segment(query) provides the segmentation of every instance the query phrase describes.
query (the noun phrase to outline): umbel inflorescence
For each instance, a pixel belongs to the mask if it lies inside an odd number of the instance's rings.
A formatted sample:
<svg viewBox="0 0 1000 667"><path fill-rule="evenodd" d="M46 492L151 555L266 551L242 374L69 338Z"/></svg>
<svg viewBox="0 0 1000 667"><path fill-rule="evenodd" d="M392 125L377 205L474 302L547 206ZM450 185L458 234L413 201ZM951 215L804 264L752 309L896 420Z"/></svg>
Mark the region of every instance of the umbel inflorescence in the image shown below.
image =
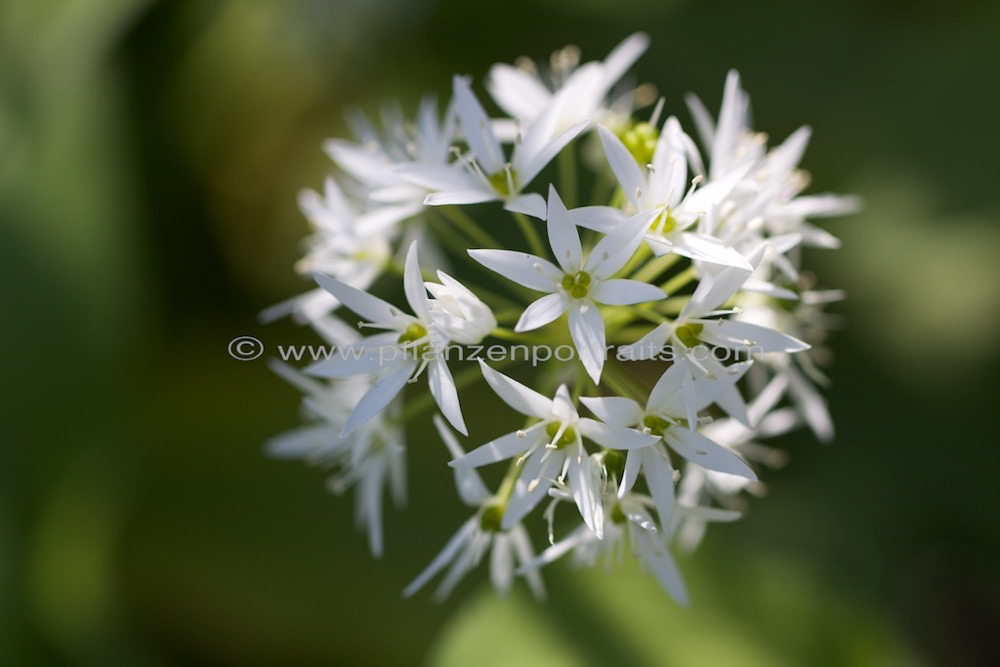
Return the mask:
<svg viewBox="0 0 1000 667"><path fill-rule="evenodd" d="M334 470L329 486L338 494L354 486L357 519L367 530L372 554L382 554L382 503L387 490L399 505L405 500L408 423L429 411L451 460L457 494L473 514L404 592L410 596L443 571L436 596L443 597L489 554L491 581L502 592L520 575L537 596L545 594L539 569L566 554L585 564L632 553L680 603L687 597L670 549L695 546L708 523L738 519L744 494L761 488L754 469L781 461L778 451L760 442L806 424L821 441L832 438L832 423L816 385L826 382L813 360L830 322L823 305L842 298L840 291L818 291L799 265L802 247L837 248L837 240L809 220L852 212L854 199L835 195L802 195L809 178L797 167L810 133L804 126L775 148L749 126L749 101L736 72L729 73L716 119L694 95L686 99L697 141L658 102L650 111L650 87L622 84L626 72L648 46L645 34L627 38L602 62L581 63L574 48L557 52L548 66L495 64L485 86L506 118L491 118L464 76L454 77L452 98L441 114L433 98L425 98L414 121L389 107L378 128L359 114L350 118L355 140L330 139L325 148L336 166L322 193L305 191L299 202L313 229L298 270L319 286L268 311L265 318L289 315L309 325L332 346L330 355L300 371L276 362L277 372L303 391L308 424L269 442L273 456L301 458ZM494 414L508 423L507 433L486 442L466 425L469 410ZM463 406L458 390L484 380L495 396L491 405ZM494 490L485 485L477 468L506 465L506 475ZM422 439L416 456L438 456ZM455 432L473 438L467 454Z"/></svg>

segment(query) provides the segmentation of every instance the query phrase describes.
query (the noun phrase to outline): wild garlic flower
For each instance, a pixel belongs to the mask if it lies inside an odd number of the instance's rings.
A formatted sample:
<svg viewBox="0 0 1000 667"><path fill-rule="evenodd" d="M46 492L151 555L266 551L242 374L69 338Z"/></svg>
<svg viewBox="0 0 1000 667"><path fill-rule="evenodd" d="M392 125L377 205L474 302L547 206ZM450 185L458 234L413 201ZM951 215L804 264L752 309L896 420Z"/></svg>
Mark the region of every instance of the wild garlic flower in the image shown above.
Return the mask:
<svg viewBox="0 0 1000 667"><path fill-rule="evenodd" d="M688 596L672 550L697 545L709 523L733 520L764 487L757 475L787 458L767 441L806 425L821 441L833 438L833 421L822 394L827 332L838 324L824 309L843 293L817 288L801 248L837 249L839 242L818 221L857 209L855 198L811 192L801 162L812 130L803 126L774 147L750 125L749 99L736 72L729 73L717 119L692 95L688 100L698 143L661 99L647 118L632 113L640 93L619 86L650 40L640 33L624 40L606 59L583 63L571 47L557 52L550 67L495 65L485 85L506 116L492 118L483 107L467 76L454 76L450 101L424 97L412 122L397 106L384 107L378 124L355 112L349 119L354 139L331 139L324 145L336 168L321 192L304 191L299 203L312 228L298 271L315 279L316 288L264 312L264 320L290 314L330 345L301 372L281 363L273 368L302 392L306 425L271 440L269 453L330 468L333 492L355 488L357 516L375 556L382 554L382 502L387 488L399 505L405 497L405 457L412 446L424 457L436 454L414 430L428 411L450 455L455 489L472 514L403 593L410 596L443 573L434 598L443 598L488 555L491 585L505 593L521 575L537 598L545 595L538 568L568 554L586 566L632 554L682 604ZM509 467L493 493L485 486L477 468L503 462ZM575 507L573 523L555 540L553 514L565 500ZM549 546L536 555L533 535L549 519ZM486 443L465 452L451 429ZM571 143L591 129L588 153L581 155ZM464 392L483 381L494 395ZM429 509L417 521L434 520Z"/></svg>

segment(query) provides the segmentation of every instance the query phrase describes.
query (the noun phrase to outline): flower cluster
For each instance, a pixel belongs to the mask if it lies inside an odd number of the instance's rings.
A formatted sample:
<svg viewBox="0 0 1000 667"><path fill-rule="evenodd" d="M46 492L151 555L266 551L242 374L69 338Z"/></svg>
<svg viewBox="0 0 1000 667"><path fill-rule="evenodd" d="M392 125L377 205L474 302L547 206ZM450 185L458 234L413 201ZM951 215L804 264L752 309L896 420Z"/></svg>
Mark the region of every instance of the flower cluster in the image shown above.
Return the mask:
<svg viewBox="0 0 1000 667"><path fill-rule="evenodd" d="M390 108L377 126L358 114L351 118L354 140L329 140L326 148L336 168L321 193L305 191L299 203L314 229L298 271L314 279L318 287L264 313L267 319L288 315L309 325L341 352L301 370L275 365L279 373L303 391L308 424L269 443L275 456L298 457L334 468L333 491L356 487L357 521L367 527L372 553L382 554L382 499L387 486L398 504L405 500L405 430L414 418L430 411L448 452L459 498L475 512L408 588L407 596L447 569L436 595L444 596L489 552L492 583L503 592L521 575L538 597L544 594L539 568L567 553L585 564L631 552L680 603L687 598L671 549L696 545L708 523L738 518L745 493L761 489L756 470L782 462L781 452L760 442L805 424L824 441L834 432L818 386L825 383L815 352L831 322L822 307L843 295L813 289L814 278L799 270L803 247L835 248L838 241L812 221L853 211L857 203L847 196L802 194L809 180L798 166L810 133L803 127L775 148L749 126L749 101L736 72L729 73L717 119L693 95L686 100L697 131L695 141L660 101L649 111L648 87L624 84L626 73L648 46L645 34L627 38L603 61L581 63L576 49L559 51L546 68L529 62L492 67L485 86L507 118L491 118L466 77L454 77L452 101L442 110L428 97L412 121ZM575 360L530 364L451 361L447 350L487 342L573 346ZM454 432L470 436L468 413L488 411L508 421L507 432L465 452ZM463 405L460 390L483 380L496 397L493 405ZM491 492L476 469L505 462L508 472ZM529 532L543 516L548 522L548 545L537 553Z"/></svg>

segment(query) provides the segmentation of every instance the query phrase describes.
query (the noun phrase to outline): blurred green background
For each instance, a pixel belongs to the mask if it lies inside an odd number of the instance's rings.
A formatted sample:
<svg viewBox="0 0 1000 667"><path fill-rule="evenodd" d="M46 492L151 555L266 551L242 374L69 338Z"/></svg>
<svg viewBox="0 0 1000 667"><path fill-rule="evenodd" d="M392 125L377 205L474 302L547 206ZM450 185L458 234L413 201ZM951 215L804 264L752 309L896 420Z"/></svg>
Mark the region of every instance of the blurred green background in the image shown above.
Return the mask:
<svg viewBox="0 0 1000 667"><path fill-rule="evenodd" d="M1000 665L1000 594L996 416L1000 326L1000 189L997 185L1000 2L750 2L366 0L321 2L97 0L0 3L0 346L0 664L7 665L733 665ZM494 598L479 571L444 605L398 595L466 516L451 488L444 449L422 422L409 432L411 499L406 511L387 510L387 556L375 562L352 524L351 501L327 495L321 471L264 457L262 441L297 424L297 394L259 363L238 363L225 354L228 340L244 333L283 343L317 341L293 324L257 325L257 311L305 288L291 270L307 227L295 204L298 189L319 186L329 166L319 146L325 137L345 134L343 110L353 104L373 114L385 100L398 99L411 111L425 89L447 96L453 71L483 77L491 63L527 54L538 59L571 42L593 60L639 28L650 33L653 46L637 67L638 79L653 82L689 127L681 95L691 89L717 109L726 69L737 67L753 100L756 124L777 142L803 122L815 128L805 165L814 175L812 191L856 192L867 202L864 214L829 224L845 248L809 256L825 287L846 287L846 328L833 337L831 406L839 432L834 446L820 446L805 432L783 440L792 464L764 475L770 490L739 524L714 527L699 553L680 561L695 602L683 611L629 565L611 576L558 564L546 573L552 599L538 606L519 589L507 601Z"/></svg>

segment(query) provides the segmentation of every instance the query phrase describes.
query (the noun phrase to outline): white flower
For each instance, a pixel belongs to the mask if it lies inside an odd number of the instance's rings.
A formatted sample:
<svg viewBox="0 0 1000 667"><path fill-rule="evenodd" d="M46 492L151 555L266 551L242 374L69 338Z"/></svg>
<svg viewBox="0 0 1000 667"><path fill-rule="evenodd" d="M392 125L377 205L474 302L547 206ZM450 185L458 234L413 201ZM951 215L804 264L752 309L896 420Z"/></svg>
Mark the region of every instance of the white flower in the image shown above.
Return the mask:
<svg viewBox="0 0 1000 667"><path fill-rule="evenodd" d="M382 118L384 129L381 133L360 113L349 114L348 119L357 138L356 142L339 139L328 140L323 146L335 163L356 180L367 192L369 198L375 202L415 206L420 209L428 190L417 186L403 177L398 168L402 165L442 166L447 164L456 128L456 118L452 109L447 110L443 122L439 120L436 101L432 96L426 96L421 102L415 124L408 122L396 106L383 109Z"/></svg>
<svg viewBox="0 0 1000 667"><path fill-rule="evenodd" d="M471 90L468 79L456 75L454 79L454 104L472 156L460 164L446 167L416 166L402 169L400 173L416 184L434 191L423 202L428 205L470 204L502 200L506 209L540 218L545 216L545 201L538 193L522 194L523 190L562 149L589 125L588 121L580 122L561 132L556 133L556 125L564 100L556 98L538 118L524 126L521 138L515 145L509 162L505 161L504 152L487 115Z"/></svg>
<svg viewBox="0 0 1000 667"><path fill-rule="evenodd" d="M623 476L619 489L619 497L632 490L640 471L644 474L663 526L671 526L674 502L674 472L665 445L687 460L708 469L756 480L756 474L739 456L697 431L697 413L716 401L729 390L736 391L734 386L750 366L750 361L728 367L715 378L701 377L694 381L682 365L675 363L662 375L653 388L644 406L627 397L582 397L581 402L604 422L618 426L638 428L663 439L652 446L630 450L627 454Z"/></svg>
<svg viewBox="0 0 1000 667"><path fill-rule="evenodd" d="M706 371L692 350L704 344L715 345L739 352L748 352L753 354L778 352L793 353L809 349L808 344L789 335L759 325L724 317L732 312L717 310L738 292L750 274L738 268L728 267L714 273L708 272L701 279L694 293L676 320L662 323L628 348L635 359L653 358L668 341L673 348L686 356L691 365ZM752 263L758 263L763 249L757 249L750 258Z"/></svg>
<svg viewBox="0 0 1000 667"><path fill-rule="evenodd" d="M595 382L599 382L606 356L604 324L600 310L596 304L629 305L661 299L667 296L660 288L640 281L612 278L632 256L641 242L652 216L643 213L621 224L599 241L584 259L578 232L555 189L550 187L547 224L549 242L558 267L547 260L527 253L507 250L478 249L469 251L470 256L488 268L521 285L547 294L534 302L523 312L515 327L516 333L541 328L569 311L568 322L571 336L584 367Z"/></svg>
<svg viewBox="0 0 1000 667"><path fill-rule="evenodd" d="M426 367L431 392L444 415L455 428L464 434L468 433L462 413L454 380L448 366L445 352L450 341L446 333L439 329L431 314L430 304L417 261L417 245L413 242L408 251L404 267L404 284L407 300L415 315L405 314L387 302L322 274L316 274L316 281L357 314L368 320L364 325L388 331L364 339L355 345L338 350L331 358L310 366L306 372L319 377L344 378L360 375L379 375L378 380L357 404L344 426L345 435L375 417L400 392L407 382L419 376Z"/></svg>
<svg viewBox="0 0 1000 667"><path fill-rule="evenodd" d="M579 54L570 47L553 55L552 68L546 81L529 60L517 66L496 63L490 70L485 86L502 110L522 122L530 122L546 111L558 96L568 101L560 106L561 112L557 121L557 130L561 131L579 122L600 118L607 110L607 98L612 88L649 46L649 37L642 33L635 33L619 44L603 62L590 62L578 67Z"/></svg>
<svg viewBox="0 0 1000 667"><path fill-rule="evenodd" d="M425 286L434 298L430 300L430 315L436 326L452 340L465 345L473 345L479 343L496 328L497 322L491 310L471 291L449 275L439 270L437 275L441 283L426 282Z"/></svg>
<svg viewBox="0 0 1000 667"><path fill-rule="evenodd" d="M582 516L590 528L600 535L603 514L600 508L600 471L584 449L582 441L585 437L609 449L629 449L651 445L658 438L630 429L601 423L592 419L579 417L565 385L561 385L551 400L520 383L492 369L480 360L480 365L484 378L502 400L523 415L541 420L528 428L513 432L491 441L449 463L454 468L478 467L518 456L522 466L511 498L503 514L502 526L505 530L517 523L538 504L557 477L566 478Z"/></svg>
<svg viewBox="0 0 1000 667"><path fill-rule="evenodd" d="M660 530L646 508L648 498L635 494L627 494L620 498L610 499L604 506L606 530L603 536L597 535L584 524L545 550L535 559L520 569L519 573L527 573L556 560L567 553L572 552L577 563L593 566L600 560L609 561L622 553L627 540L631 546L631 550L652 573L663 588L678 603L687 606L689 594L669 549L669 523L665 530Z"/></svg>
<svg viewBox="0 0 1000 667"><path fill-rule="evenodd" d="M315 231L307 240L308 249L305 256L295 266L301 274L324 273L361 290L367 289L382 272L391 257L390 243L396 232L395 225L419 212L420 205L377 206L373 208L350 201L334 179L327 178L322 196L311 190L305 190L299 194L299 206ZM311 322L335 310L340 304L334 296L321 289L315 289L290 300L272 306L261 313L261 321L269 321L291 314L306 322Z"/></svg>
<svg viewBox="0 0 1000 667"><path fill-rule="evenodd" d="M451 563L451 567L434 594L435 600L442 600L449 594L465 574L478 565L486 552L492 549L490 561L490 576L494 588L503 595L508 591L514 574L515 559L522 566L534 559L534 552L525 528L520 523L503 529L500 524L502 509L501 501L491 494L476 471L468 468L455 468L455 485L464 504L478 508L476 514L464 523L430 564L402 591L405 597L412 596L440 571ZM435 414L434 424L453 457L460 457L465 453L440 418ZM530 571L524 575L534 595L541 600L545 597L544 585L537 571Z"/></svg>
<svg viewBox="0 0 1000 667"><path fill-rule="evenodd" d="M611 131L601 125L597 128L610 165L625 194L625 213L605 207L586 207L576 213L577 224L604 232L613 228L624 215L642 212L654 212L654 220L646 235L646 241L656 255L674 253L693 259L750 270L750 266L741 254L715 237L691 229L703 218L717 215L718 208L749 168L749 164L725 179L711 182L701 188L694 188L686 175L688 159L697 160L693 142L682 130L676 118L669 117L656 143L651 164L639 165L633 155Z"/></svg>
<svg viewBox="0 0 1000 667"><path fill-rule="evenodd" d="M397 507L405 504L406 493L405 476L405 452L402 429L382 417L371 420L362 427L345 436L341 432L352 408L367 390L367 383L354 379L325 386L301 374L287 365L275 362L270 365L275 372L305 392L304 406L313 423L271 439L267 445L268 453L277 458L298 458L323 467L339 466L340 472L329 479L329 488L339 495L354 485L356 492L356 515L361 526L367 526L370 550L375 557L381 557L383 550L382 495L387 484Z"/></svg>

